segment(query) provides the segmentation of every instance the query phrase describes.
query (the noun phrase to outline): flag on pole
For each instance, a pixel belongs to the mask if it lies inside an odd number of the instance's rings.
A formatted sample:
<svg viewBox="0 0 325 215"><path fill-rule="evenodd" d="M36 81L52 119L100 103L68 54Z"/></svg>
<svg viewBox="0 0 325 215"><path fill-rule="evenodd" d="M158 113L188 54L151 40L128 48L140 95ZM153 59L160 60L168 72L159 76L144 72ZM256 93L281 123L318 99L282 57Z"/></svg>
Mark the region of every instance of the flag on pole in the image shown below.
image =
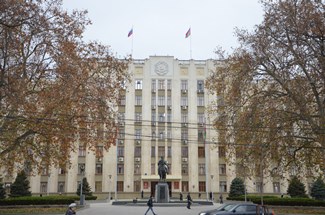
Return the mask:
<svg viewBox="0 0 325 215"><path fill-rule="evenodd" d="M128 36L129 38L133 33L133 28L129 31Z"/></svg>
<svg viewBox="0 0 325 215"><path fill-rule="evenodd" d="M188 38L191 34L191 28L189 28L185 35L185 38Z"/></svg>

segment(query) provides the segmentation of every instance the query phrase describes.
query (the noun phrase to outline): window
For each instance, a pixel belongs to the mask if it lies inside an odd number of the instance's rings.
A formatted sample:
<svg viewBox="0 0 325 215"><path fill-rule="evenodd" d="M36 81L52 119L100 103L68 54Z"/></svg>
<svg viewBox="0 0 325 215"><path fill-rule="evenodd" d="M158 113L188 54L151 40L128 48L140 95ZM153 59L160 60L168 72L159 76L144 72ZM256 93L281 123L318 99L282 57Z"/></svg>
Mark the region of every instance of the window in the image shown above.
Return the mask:
<svg viewBox="0 0 325 215"><path fill-rule="evenodd" d="M135 129L135 139L137 140L141 140L141 129Z"/></svg>
<svg viewBox="0 0 325 215"><path fill-rule="evenodd" d="M84 163L79 163L78 166L78 174L83 174L85 171L85 167L86 167Z"/></svg>
<svg viewBox="0 0 325 215"><path fill-rule="evenodd" d="M179 183L180 182L176 181L174 183L174 189L178 190L179 188Z"/></svg>
<svg viewBox="0 0 325 215"><path fill-rule="evenodd" d="M125 106L126 102L126 97L125 96L121 96L120 99L120 104L121 106Z"/></svg>
<svg viewBox="0 0 325 215"><path fill-rule="evenodd" d="M173 147L169 146L167 148L167 157L171 157L172 155L172 148Z"/></svg>
<svg viewBox="0 0 325 215"><path fill-rule="evenodd" d="M155 146L151 146L151 157L155 157L156 153L155 148L156 150Z"/></svg>
<svg viewBox="0 0 325 215"><path fill-rule="evenodd" d="M135 164L134 167L134 174L141 174L141 168L140 164Z"/></svg>
<svg viewBox="0 0 325 215"><path fill-rule="evenodd" d="M159 133L159 138L160 140L164 140L165 138L165 134L164 130L160 130L158 131Z"/></svg>
<svg viewBox="0 0 325 215"><path fill-rule="evenodd" d="M165 88L165 80L158 80L158 89L160 90L164 90Z"/></svg>
<svg viewBox="0 0 325 215"><path fill-rule="evenodd" d="M139 181L134 181L134 191L136 192L140 192L141 188L141 182Z"/></svg>
<svg viewBox="0 0 325 215"><path fill-rule="evenodd" d="M199 192L205 192L206 190L206 185L205 181L200 181L199 184Z"/></svg>
<svg viewBox="0 0 325 215"><path fill-rule="evenodd" d="M58 193L64 193L65 191L64 186L65 188L65 182L58 182Z"/></svg>
<svg viewBox="0 0 325 215"><path fill-rule="evenodd" d="M96 170L95 174L102 174L102 169L103 171L102 164L97 163L96 166L96 168L95 172Z"/></svg>
<svg viewBox="0 0 325 215"><path fill-rule="evenodd" d="M168 174L172 174L172 164L170 163L168 163L167 167L168 165Z"/></svg>
<svg viewBox="0 0 325 215"><path fill-rule="evenodd" d="M181 90L188 90L188 81L186 80L181 80Z"/></svg>
<svg viewBox="0 0 325 215"><path fill-rule="evenodd" d="M118 164L117 167L117 173L120 174L124 174L124 165L122 164Z"/></svg>
<svg viewBox="0 0 325 215"><path fill-rule="evenodd" d="M171 106L172 104L171 96L167 96L167 106Z"/></svg>
<svg viewBox="0 0 325 215"><path fill-rule="evenodd" d="M204 113L199 113L197 114L198 118L198 123L203 124L205 123L205 117Z"/></svg>
<svg viewBox="0 0 325 215"><path fill-rule="evenodd" d="M182 192L188 192L189 190L189 188L188 181L182 181Z"/></svg>
<svg viewBox="0 0 325 215"><path fill-rule="evenodd" d="M171 113L167 113L167 122L170 123L172 122L172 114Z"/></svg>
<svg viewBox="0 0 325 215"><path fill-rule="evenodd" d="M197 97L197 106L204 106L205 105L204 102L204 96L201 95Z"/></svg>
<svg viewBox="0 0 325 215"><path fill-rule="evenodd" d="M60 175L62 175L66 174L66 172L65 168L60 167L58 171L59 176Z"/></svg>
<svg viewBox="0 0 325 215"><path fill-rule="evenodd" d="M134 152L134 156L137 157L141 157L141 147L137 147L139 146L135 147Z"/></svg>
<svg viewBox="0 0 325 215"><path fill-rule="evenodd" d="M263 188L262 187L262 182L256 182L256 191L257 193L261 193Z"/></svg>
<svg viewBox="0 0 325 215"><path fill-rule="evenodd" d="M219 174L224 175L226 175L226 164L219 164Z"/></svg>
<svg viewBox="0 0 325 215"><path fill-rule="evenodd" d="M161 157L165 157L165 147L163 146L159 146L158 149L158 156Z"/></svg>
<svg viewBox="0 0 325 215"><path fill-rule="evenodd" d="M205 164L199 164L198 168L199 166L199 175L204 175L205 173Z"/></svg>
<svg viewBox="0 0 325 215"><path fill-rule="evenodd" d="M182 147L181 150L181 157L188 157L188 147Z"/></svg>
<svg viewBox="0 0 325 215"><path fill-rule="evenodd" d="M165 113L159 113L159 122L165 122Z"/></svg>
<svg viewBox="0 0 325 215"><path fill-rule="evenodd" d="M182 113L181 116L181 122L184 123L188 123L188 114L186 113Z"/></svg>
<svg viewBox="0 0 325 215"><path fill-rule="evenodd" d="M154 96L152 96L151 99L151 104L154 108L157 104L156 101L156 97Z"/></svg>
<svg viewBox="0 0 325 215"><path fill-rule="evenodd" d="M198 131L198 141L204 141L205 139L204 140L205 136L205 133L204 128L199 128Z"/></svg>
<svg viewBox="0 0 325 215"><path fill-rule="evenodd" d="M122 181L117 181L117 191L119 192L123 192L123 190L124 182Z"/></svg>
<svg viewBox="0 0 325 215"><path fill-rule="evenodd" d="M154 128L152 131L152 140L155 140L156 138L156 133Z"/></svg>
<svg viewBox="0 0 325 215"><path fill-rule="evenodd" d="M84 146L79 146L79 150L78 154L81 158L82 157L86 156L86 150Z"/></svg>
<svg viewBox="0 0 325 215"><path fill-rule="evenodd" d="M156 80L154 79L152 79L151 84L152 91L155 92L156 88L157 88L156 85Z"/></svg>
<svg viewBox="0 0 325 215"><path fill-rule="evenodd" d="M43 193L47 193L47 182L41 182L40 187L40 192Z"/></svg>
<svg viewBox="0 0 325 215"><path fill-rule="evenodd" d="M227 182L225 181L220 181L219 184L219 191L222 192L227 192Z"/></svg>
<svg viewBox="0 0 325 215"><path fill-rule="evenodd" d="M221 158L225 157L226 153L225 151L225 147L223 146L219 146L218 150L219 148L218 152L219 154L219 158Z"/></svg>
<svg viewBox="0 0 325 215"><path fill-rule="evenodd" d="M135 89L140 89L138 90L142 89L142 80L135 80Z"/></svg>
<svg viewBox="0 0 325 215"><path fill-rule="evenodd" d="M140 112L136 112L135 115L135 122L141 122L142 120L142 113Z"/></svg>
<svg viewBox="0 0 325 215"><path fill-rule="evenodd" d="M152 112L151 117L152 122L156 122L156 113L154 112Z"/></svg>
<svg viewBox="0 0 325 215"><path fill-rule="evenodd" d="M167 89L170 90L172 89L172 80L168 79L167 82Z"/></svg>
<svg viewBox="0 0 325 215"><path fill-rule="evenodd" d="M182 174L184 175L188 175L188 164L182 164Z"/></svg>
<svg viewBox="0 0 325 215"><path fill-rule="evenodd" d="M119 128L118 137L119 139L123 139L125 136L125 129L123 128Z"/></svg>
<svg viewBox="0 0 325 215"><path fill-rule="evenodd" d="M246 206L245 205L241 205L235 208L236 212L246 212Z"/></svg>
<svg viewBox="0 0 325 215"><path fill-rule="evenodd" d="M122 146L118 146L117 150L118 156L119 157L123 157L124 155L124 147Z"/></svg>
<svg viewBox="0 0 325 215"><path fill-rule="evenodd" d="M181 96L181 106L188 106L188 97L186 96Z"/></svg>
<svg viewBox="0 0 325 215"><path fill-rule="evenodd" d="M158 106L165 106L165 96L158 96Z"/></svg>
<svg viewBox="0 0 325 215"><path fill-rule="evenodd" d="M273 192L276 193L280 193L281 192L280 187L280 183L278 182L273 182Z"/></svg>
<svg viewBox="0 0 325 215"><path fill-rule="evenodd" d="M256 213L256 206L254 205L246 205L246 211L255 211Z"/></svg>
<svg viewBox="0 0 325 215"><path fill-rule="evenodd" d="M100 181L96 181L95 184L95 192L102 192L102 182Z"/></svg>
<svg viewBox="0 0 325 215"><path fill-rule="evenodd" d="M204 90L204 81L202 80L198 80L197 83L197 90Z"/></svg>
<svg viewBox="0 0 325 215"><path fill-rule="evenodd" d="M155 164L151 164L151 175L155 175L156 169L156 164L154 163Z"/></svg>
<svg viewBox="0 0 325 215"><path fill-rule="evenodd" d="M169 128L167 130L167 137L168 139L172 139L172 130L173 129Z"/></svg>
<svg viewBox="0 0 325 215"><path fill-rule="evenodd" d="M141 106L142 104L142 96L140 96L136 95L135 98L135 105L137 106Z"/></svg>
<svg viewBox="0 0 325 215"><path fill-rule="evenodd" d="M198 157L200 158L204 158L205 156L205 148L203 147L198 147Z"/></svg>
<svg viewBox="0 0 325 215"><path fill-rule="evenodd" d="M103 156L103 146L96 146L96 157L98 158L102 158Z"/></svg>
<svg viewBox="0 0 325 215"><path fill-rule="evenodd" d="M188 140L188 130L182 130L181 133L181 139L184 140Z"/></svg>
<svg viewBox="0 0 325 215"><path fill-rule="evenodd" d="M124 122L125 120L125 113L119 112L118 116L119 122Z"/></svg>

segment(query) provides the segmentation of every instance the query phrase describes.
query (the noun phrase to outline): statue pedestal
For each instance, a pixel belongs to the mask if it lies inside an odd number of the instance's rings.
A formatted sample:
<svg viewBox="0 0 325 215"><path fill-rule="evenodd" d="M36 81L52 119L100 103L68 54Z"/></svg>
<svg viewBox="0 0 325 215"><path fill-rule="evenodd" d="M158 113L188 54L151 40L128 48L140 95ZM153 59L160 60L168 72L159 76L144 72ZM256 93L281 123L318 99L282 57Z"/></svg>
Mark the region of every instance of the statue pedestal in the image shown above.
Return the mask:
<svg viewBox="0 0 325 215"><path fill-rule="evenodd" d="M165 203L169 202L169 189L168 184L163 182L159 182L156 186L156 195L155 193L156 202L161 203Z"/></svg>

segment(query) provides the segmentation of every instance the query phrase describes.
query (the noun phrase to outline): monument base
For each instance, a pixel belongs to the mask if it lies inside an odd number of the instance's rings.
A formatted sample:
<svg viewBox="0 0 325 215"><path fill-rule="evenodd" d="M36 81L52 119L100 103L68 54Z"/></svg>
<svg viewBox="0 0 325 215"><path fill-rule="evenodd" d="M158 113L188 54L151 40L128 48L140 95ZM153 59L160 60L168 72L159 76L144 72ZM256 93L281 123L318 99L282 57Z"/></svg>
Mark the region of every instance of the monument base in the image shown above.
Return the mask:
<svg viewBox="0 0 325 215"><path fill-rule="evenodd" d="M156 186L156 191L155 196L156 202L161 203L165 203L169 202L169 189L168 184L163 182L159 182Z"/></svg>

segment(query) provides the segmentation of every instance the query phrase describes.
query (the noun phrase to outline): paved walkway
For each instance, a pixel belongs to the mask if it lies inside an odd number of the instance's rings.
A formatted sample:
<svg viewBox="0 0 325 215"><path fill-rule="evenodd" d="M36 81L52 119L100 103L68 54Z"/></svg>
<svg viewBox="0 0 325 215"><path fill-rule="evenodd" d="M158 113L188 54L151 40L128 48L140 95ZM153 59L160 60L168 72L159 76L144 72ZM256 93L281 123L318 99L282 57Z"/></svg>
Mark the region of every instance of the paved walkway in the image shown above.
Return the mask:
<svg viewBox="0 0 325 215"><path fill-rule="evenodd" d="M119 206L113 205L110 203L91 203L85 208L77 211L77 215L114 215L130 215L128 214L137 215L143 215L146 211L148 207L144 206ZM155 204L153 208L156 214L161 215L197 215L200 211L207 210L215 208L219 206L219 204L215 204L213 205L209 205L201 206L203 205L192 206L191 209L187 209L187 208L182 206L168 207L155 207ZM149 210L148 215L153 214Z"/></svg>

